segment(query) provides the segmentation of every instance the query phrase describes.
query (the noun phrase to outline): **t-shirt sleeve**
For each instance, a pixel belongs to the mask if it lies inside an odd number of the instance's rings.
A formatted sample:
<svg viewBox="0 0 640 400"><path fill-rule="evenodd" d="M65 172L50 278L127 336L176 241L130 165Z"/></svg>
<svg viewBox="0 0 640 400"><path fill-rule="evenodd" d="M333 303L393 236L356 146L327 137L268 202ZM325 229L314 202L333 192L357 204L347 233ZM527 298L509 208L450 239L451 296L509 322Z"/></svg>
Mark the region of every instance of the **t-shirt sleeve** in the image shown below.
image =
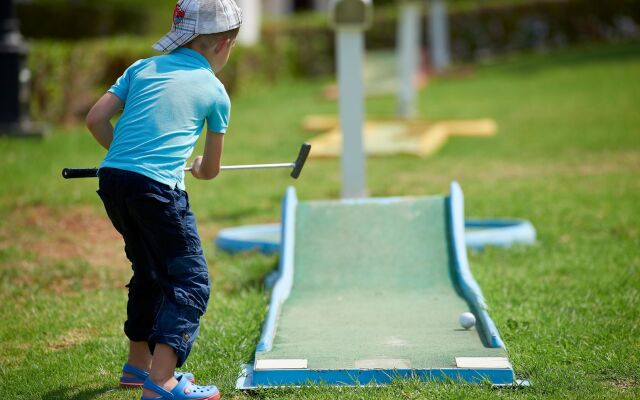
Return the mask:
<svg viewBox="0 0 640 400"><path fill-rule="evenodd" d="M226 133L229 123L231 106L229 96L225 93L216 99L210 112L206 119L207 121L207 127L208 131L219 133Z"/></svg>
<svg viewBox="0 0 640 400"><path fill-rule="evenodd" d="M107 91L115 95L124 102L126 102L130 87L132 77L136 71L139 67L143 60L139 60L133 64L120 76L112 87Z"/></svg>

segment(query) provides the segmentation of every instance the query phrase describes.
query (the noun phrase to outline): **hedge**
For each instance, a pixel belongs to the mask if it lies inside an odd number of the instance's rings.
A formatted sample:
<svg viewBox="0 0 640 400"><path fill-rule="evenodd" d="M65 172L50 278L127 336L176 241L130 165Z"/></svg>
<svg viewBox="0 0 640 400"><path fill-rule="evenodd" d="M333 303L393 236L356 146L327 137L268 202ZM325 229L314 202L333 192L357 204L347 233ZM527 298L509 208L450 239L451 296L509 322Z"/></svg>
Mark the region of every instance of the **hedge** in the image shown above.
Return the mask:
<svg viewBox="0 0 640 400"><path fill-rule="evenodd" d="M20 20L20 30L25 37L39 39L44 38L67 39L73 39L123 34L143 35L149 32L150 14L144 9L131 4L124 3L116 5L105 4L101 1L95 2L81 2L71 4L67 2L53 1L46 2L26 3L19 3L17 7L17 14Z"/></svg>
<svg viewBox="0 0 640 400"><path fill-rule="evenodd" d="M480 59L516 51L536 49L550 49L587 42L640 38L640 0L607 0L602 2L593 0L540 0L506 3L494 2L495 5L478 8L462 7L465 3L460 2L459 9L450 12L449 19L452 59L458 62L470 62ZM328 28L324 19L307 18L303 23L297 22L274 25L264 28L267 35L284 35L294 42L296 70L306 75L324 74L333 71L334 49L333 33ZM366 34L366 45L369 50L394 48L396 42L397 8L388 8L375 11L373 27ZM423 37L423 47L428 46L426 33ZM428 17L424 16L423 27L428 23Z"/></svg>
<svg viewBox="0 0 640 400"><path fill-rule="evenodd" d="M491 6L478 9L462 9L450 13L451 43L453 59L459 62L466 62L516 51L535 49L550 49L584 42L640 38L640 0L609 0L602 2L587 0L548 0ZM128 36L67 42L40 40L34 42L30 53L29 64L33 73L31 110L35 119L57 122L73 122L83 117L95 99L135 60L155 54L150 46L157 37L132 37ZM250 90L257 85L269 84L278 80L295 77L326 76L334 72L334 36L322 15L308 15L300 18L270 23L264 26L261 44L254 48L236 48L229 64L222 73L221 78L230 92ZM373 26L366 34L367 48L371 50L392 48L395 44L397 13L395 8L378 8Z"/></svg>
<svg viewBox="0 0 640 400"><path fill-rule="evenodd" d="M22 22L22 33L29 38L74 39L128 34L155 35L167 30L171 21L171 13L176 0L26 0L17 3L17 9L18 15ZM491 5L531 3L541 0L447 0L452 11L461 10L470 10ZM375 0L376 12L394 4L398 0ZM318 13L307 12L299 15L310 15Z"/></svg>
<svg viewBox="0 0 640 400"><path fill-rule="evenodd" d="M43 40L34 42L31 46L28 64L32 72L30 112L35 119L60 123L73 123L82 119L96 100L110 87L126 68L138 59L153 56L159 54L150 47L155 38L127 37L123 36L105 39L68 42ZM236 47L228 65L219 76L230 92L236 92L240 89L238 83L241 76L244 89L294 76L287 52L286 41L276 40L254 48L244 48Z"/></svg>

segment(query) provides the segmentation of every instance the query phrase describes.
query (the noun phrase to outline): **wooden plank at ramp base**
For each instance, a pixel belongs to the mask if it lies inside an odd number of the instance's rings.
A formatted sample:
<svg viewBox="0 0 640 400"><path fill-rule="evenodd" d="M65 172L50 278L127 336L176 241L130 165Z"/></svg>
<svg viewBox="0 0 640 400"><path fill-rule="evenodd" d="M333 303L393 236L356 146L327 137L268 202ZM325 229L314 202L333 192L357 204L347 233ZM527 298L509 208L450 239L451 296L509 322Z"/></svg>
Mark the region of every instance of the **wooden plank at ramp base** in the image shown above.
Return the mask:
<svg viewBox="0 0 640 400"><path fill-rule="evenodd" d="M458 378L468 381L480 381L485 378L501 384L513 382L513 371L502 364L496 369L482 371L458 367L455 357L506 358L505 349L485 347L477 329L463 330L458 323L458 315L472 308L459 294L452 252L449 207L446 197L423 197L419 198L403 198L300 202L295 212L294 274L292 291L281 309L271 350L256 352L256 362L262 365L269 360L307 360L307 368L279 373L278 369L254 371L253 385L275 385L300 384L309 380L340 384L357 384L383 380L416 372L427 379Z"/></svg>

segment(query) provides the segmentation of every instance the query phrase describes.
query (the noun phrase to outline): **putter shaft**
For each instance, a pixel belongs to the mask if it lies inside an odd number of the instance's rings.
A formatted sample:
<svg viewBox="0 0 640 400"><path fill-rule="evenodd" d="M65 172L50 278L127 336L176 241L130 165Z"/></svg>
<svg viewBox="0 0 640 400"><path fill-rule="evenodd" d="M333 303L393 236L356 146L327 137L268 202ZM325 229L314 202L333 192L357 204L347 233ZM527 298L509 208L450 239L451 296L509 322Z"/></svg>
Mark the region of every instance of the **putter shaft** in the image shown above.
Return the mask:
<svg viewBox="0 0 640 400"><path fill-rule="evenodd" d="M278 163L274 164L263 164L245 165L241 165L221 166L220 169L223 170L236 170L259 169L263 169L286 168L290 168L295 167L296 163ZM183 171L190 171L193 169L190 167L186 167Z"/></svg>

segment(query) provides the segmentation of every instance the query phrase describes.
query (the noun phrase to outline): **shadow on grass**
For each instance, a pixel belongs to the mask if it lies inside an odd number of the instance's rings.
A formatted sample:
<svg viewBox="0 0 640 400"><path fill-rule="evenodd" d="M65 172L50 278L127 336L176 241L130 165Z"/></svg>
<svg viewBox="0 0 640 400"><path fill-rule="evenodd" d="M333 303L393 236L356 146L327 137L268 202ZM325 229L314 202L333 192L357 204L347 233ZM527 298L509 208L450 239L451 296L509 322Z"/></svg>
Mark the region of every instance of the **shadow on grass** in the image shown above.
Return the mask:
<svg viewBox="0 0 640 400"><path fill-rule="evenodd" d="M44 400L58 400L62 399L71 400L85 400L94 399L108 392L116 390L112 385L105 385L105 386L78 391L72 387L61 387L44 394L42 398Z"/></svg>
<svg viewBox="0 0 640 400"><path fill-rule="evenodd" d="M246 263L242 264L238 263L241 267L245 266L244 271L240 268L233 270L228 270L218 275L217 288L228 295L235 295L247 290L255 289L262 290L270 290L273 286L278 276L273 274L278 270L278 260L274 262L267 262L250 264ZM251 257L253 253L247 253L242 257Z"/></svg>

